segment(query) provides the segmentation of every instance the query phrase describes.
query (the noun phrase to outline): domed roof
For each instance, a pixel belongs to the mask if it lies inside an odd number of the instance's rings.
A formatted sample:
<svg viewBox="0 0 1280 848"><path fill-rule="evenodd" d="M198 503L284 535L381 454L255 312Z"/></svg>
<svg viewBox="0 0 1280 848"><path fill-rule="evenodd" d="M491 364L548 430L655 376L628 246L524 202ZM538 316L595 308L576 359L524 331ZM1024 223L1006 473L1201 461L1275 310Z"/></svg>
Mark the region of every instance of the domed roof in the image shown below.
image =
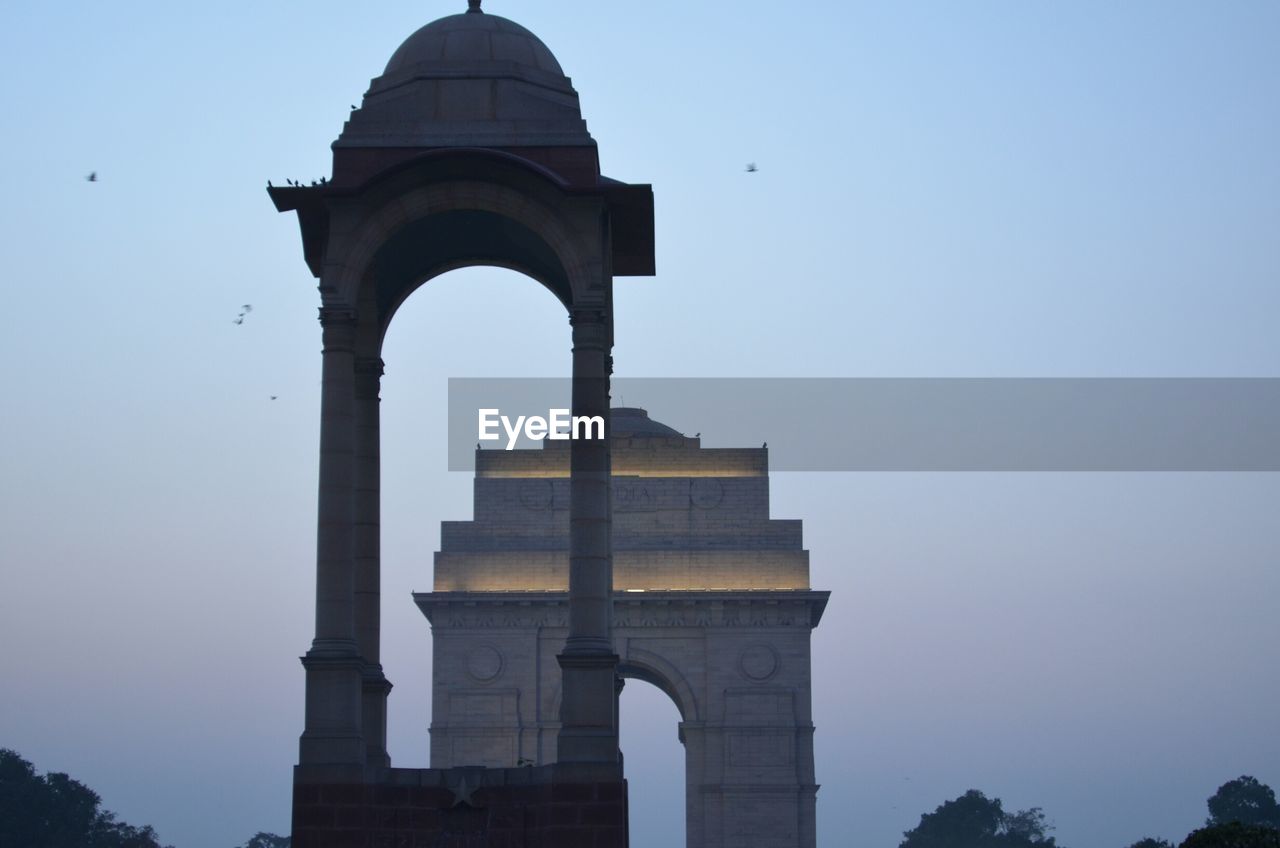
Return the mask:
<svg viewBox="0 0 1280 848"><path fill-rule="evenodd" d="M396 75L407 72L424 63L479 63L504 62L563 77L564 73L559 63L543 42L527 29L506 18L481 12L478 7L471 11L442 18L425 25L406 39L389 60L383 75Z"/></svg>
<svg viewBox="0 0 1280 848"><path fill-rule="evenodd" d="M683 434L666 425L651 419L645 409L632 407L614 407L611 411L612 437L670 437L683 438Z"/></svg>
<svg viewBox="0 0 1280 848"><path fill-rule="evenodd" d="M508 19L480 11L478 0L470 0L471 10L432 21L409 36L392 55L382 75L372 81L360 108L352 112L334 148L386 148L415 149L450 147L537 148L588 147L583 160L591 183L599 173L595 145L583 121L577 92L546 45L530 31Z"/></svg>

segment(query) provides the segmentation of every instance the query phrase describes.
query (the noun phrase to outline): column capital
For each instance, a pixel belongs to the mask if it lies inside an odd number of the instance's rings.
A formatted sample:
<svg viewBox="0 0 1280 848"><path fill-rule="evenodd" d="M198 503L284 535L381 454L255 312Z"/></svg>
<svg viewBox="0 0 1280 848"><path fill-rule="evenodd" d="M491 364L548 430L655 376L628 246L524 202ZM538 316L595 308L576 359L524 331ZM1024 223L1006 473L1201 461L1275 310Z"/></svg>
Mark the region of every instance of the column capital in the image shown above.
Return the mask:
<svg viewBox="0 0 1280 848"><path fill-rule="evenodd" d="M357 311L352 307L341 305L322 305L318 310L318 319L324 328L335 325L349 325L354 327L358 318Z"/></svg>
<svg viewBox="0 0 1280 848"><path fill-rule="evenodd" d="M319 310L319 320L323 329L322 343L324 352L340 352L351 353L354 349L357 316L355 310L347 307L322 306Z"/></svg>
<svg viewBox="0 0 1280 848"><path fill-rule="evenodd" d="M609 318L609 310L604 305L592 305L588 306L576 306L571 308L569 312L569 324L576 328L594 325L606 326Z"/></svg>
<svg viewBox="0 0 1280 848"><path fill-rule="evenodd" d="M578 351L593 351L608 352L612 347L612 332L610 312L606 306L576 307L570 311L569 321L572 328L573 350ZM611 374L611 363L607 367Z"/></svg>
<svg viewBox="0 0 1280 848"><path fill-rule="evenodd" d="M384 372L384 362L380 357L374 357L356 356L354 362L355 390L357 399L364 400L376 400L380 392L380 379Z"/></svg>
<svg viewBox="0 0 1280 848"><path fill-rule="evenodd" d="M381 377L385 372L385 362L379 357L361 356L357 356L354 365L356 376L364 376Z"/></svg>

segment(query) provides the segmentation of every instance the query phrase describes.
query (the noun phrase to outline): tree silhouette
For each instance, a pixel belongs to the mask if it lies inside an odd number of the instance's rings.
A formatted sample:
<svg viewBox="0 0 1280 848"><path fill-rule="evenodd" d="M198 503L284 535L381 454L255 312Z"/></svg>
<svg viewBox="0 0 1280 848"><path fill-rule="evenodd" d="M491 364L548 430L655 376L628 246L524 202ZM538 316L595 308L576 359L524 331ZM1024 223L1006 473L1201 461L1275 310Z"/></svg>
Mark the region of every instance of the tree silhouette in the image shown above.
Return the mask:
<svg viewBox="0 0 1280 848"><path fill-rule="evenodd" d="M1173 844L1166 840L1147 837L1132 844L1129 848L1174 848Z"/></svg>
<svg viewBox="0 0 1280 848"><path fill-rule="evenodd" d="M1205 825L1209 827L1237 822L1246 825L1257 825L1273 828L1280 828L1280 810L1273 790L1253 777L1244 775L1221 786L1207 802L1210 815Z"/></svg>
<svg viewBox="0 0 1280 848"><path fill-rule="evenodd" d="M933 812L922 815L920 825L905 833L899 848L1031 848L1056 848L1054 839L1045 835L1050 828L1040 807L1013 813L1005 813L999 798L988 798L980 791L971 789L958 798L944 803Z"/></svg>
<svg viewBox="0 0 1280 848"><path fill-rule="evenodd" d="M100 809L100 797L88 787L60 772L39 776L32 765L12 750L0 749L0 845L27 848L161 848L152 827L136 827L117 821L113 813Z"/></svg>
<svg viewBox="0 0 1280 848"><path fill-rule="evenodd" d="M1280 848L1280 830L1260 825L1249 825L1234 821L1226 824L1212 825L1195 831L1181 844L1180 848Z"/></svg>

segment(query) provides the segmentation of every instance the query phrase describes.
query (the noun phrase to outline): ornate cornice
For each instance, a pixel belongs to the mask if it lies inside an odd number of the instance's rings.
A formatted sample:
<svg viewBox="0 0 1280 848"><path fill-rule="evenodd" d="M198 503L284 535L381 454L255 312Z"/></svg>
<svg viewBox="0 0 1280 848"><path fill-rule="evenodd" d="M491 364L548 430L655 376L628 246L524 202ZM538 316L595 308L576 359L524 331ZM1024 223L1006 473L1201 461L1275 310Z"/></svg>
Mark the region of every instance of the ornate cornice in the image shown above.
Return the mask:
<svg viewBox="0 0 1280 848"><path fill-rule="evenodd" d="M716 591L615 592L613 606L613 625L615 629L652 628L785 628L809 630L817 626L831 593L824 591L802 590L774 590ZM415 601L436 629L479 629L568 627L567 592L429 592L413 594Z"/></svg>

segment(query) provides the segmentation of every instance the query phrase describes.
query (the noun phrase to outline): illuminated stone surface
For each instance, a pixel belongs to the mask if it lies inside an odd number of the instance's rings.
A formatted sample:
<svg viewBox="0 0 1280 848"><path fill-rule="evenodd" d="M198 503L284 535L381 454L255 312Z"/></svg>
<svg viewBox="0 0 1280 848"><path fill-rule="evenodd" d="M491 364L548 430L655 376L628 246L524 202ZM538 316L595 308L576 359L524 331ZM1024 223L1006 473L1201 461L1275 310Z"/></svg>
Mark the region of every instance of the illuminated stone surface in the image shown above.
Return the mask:
<svg viewBox="0 0 1280 848"><path fill-rule="evenodd" d="M613 633L620 674L656 684L677 703L686 758L688 848L813 848L816 841L809 640L829 594L811 590L800 521L770 519L766 449L709 449L631 408L613 411ZM433 626L433 696L430 762L435 769L468 766L508 767L555 762L561 675L555 657L566 639L568 556L568 453L563 442L546 442L540 451L478 451L473 521L443 523L441 551L435 556L434 591L414 596Z"/></svg>

